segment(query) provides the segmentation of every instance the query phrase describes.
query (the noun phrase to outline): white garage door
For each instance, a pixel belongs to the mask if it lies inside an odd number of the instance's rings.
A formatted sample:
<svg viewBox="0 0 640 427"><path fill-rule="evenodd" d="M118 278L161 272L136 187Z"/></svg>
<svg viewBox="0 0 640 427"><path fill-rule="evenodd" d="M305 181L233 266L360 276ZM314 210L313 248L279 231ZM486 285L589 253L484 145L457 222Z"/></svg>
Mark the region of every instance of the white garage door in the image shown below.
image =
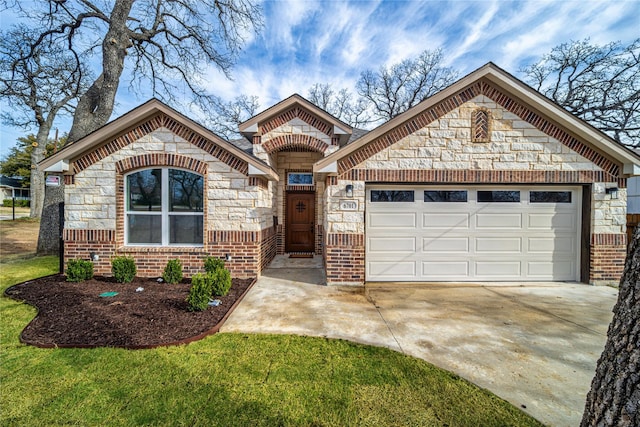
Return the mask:
<svg viewBox="0 0 640 427"><path fill-rule="evenodd" d="M366 278L370 281L516 281L577 280L579 276L580 189L576 187L567 188L549 187L413 187L372 186L367 188L366 222Z"/></svg>

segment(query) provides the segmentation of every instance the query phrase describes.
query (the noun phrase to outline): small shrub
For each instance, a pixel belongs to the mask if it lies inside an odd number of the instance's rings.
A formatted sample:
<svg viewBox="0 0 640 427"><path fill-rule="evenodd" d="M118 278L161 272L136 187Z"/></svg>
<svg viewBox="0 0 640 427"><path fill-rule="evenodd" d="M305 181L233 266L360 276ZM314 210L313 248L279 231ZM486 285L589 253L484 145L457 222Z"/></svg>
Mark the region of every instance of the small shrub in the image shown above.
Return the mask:
<svg viewBox="0 0 640 427"><path fill-rule="evenodd" d="M210 275L198 273L193 276L191 280L191 285L189 294L186 300L188 304L188 311L203 311L207 309L209 300L212 292L212 279Z"/></svg>
<svg viewBox="0 0 640 427"><path fill-rule="evenodd" d="M69 260L67 264L67 281L72 282L81 282L93 278L93 264L91 261L87 261L79 259Z"/></svg>
<svg viewBox="0 0 640 427"><path fill-rule="evenodd" d="M169 260L164 270L162 277L164 281L170 284L176 284L180 282L183 278L182 265L181 261L178 259L172 259L174 260Z"/></svg>
<svg viewBox="0 0 640 427"><path fill-rule="evenodd" d="M221 259L214 257L207 257L205 260L204 264L204 268L206 273L212 273L220 269L224 269L225 265L225 261Z"/></svg>
<svg viewBox="0 0 640 427"><path fill-rule="evenodd" d="M229 270L225 269L220 269L213 273L209 273L212 277L212 294L216 296L223 296L227 295L231 287L231 276Z"/></svg>
<svg viewBox="0 0 640 427"><path fill-rule="evenodd" d="M15 206L18 207L30 207L30 200L22 199L16 199L15 202ZM3 207L13 207L13 199L4 199L3 202Z"/></svg>
<svg viewBox="0 0 640 427"><path fill-rule="evenodd" d="M111 270L114 277L119 283L129 283L133 280L136 275L137 271L135 261L132 257L123 256L119 256L114 258L111 262L112 268Z"/></svg>

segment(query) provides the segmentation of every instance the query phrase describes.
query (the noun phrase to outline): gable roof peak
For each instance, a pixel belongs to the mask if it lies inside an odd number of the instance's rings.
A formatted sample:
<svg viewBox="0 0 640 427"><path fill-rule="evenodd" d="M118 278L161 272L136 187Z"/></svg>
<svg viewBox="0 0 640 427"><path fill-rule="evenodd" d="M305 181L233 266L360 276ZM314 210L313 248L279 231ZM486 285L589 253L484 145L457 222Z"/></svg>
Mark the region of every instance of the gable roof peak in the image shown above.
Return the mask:
<svg viewBox="0 0 640 427"><path fill-rule="evenodd" d="M241 134L250 139L254 135L260 131L260 126L264 123L291 110L292 108L299 107L311 114L329 125L335 135L340 137L341 145L347 141L353 132L353 128L297 93L295 93L242 123L238 127Z"/></svg>

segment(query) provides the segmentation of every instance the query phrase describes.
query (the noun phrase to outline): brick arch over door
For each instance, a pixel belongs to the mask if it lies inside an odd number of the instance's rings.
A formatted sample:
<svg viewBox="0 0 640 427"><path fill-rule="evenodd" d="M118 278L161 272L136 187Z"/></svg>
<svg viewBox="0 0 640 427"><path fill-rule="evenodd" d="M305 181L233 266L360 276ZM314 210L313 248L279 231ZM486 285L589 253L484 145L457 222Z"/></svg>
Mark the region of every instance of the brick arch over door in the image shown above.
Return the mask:
<svg viewBox="0 0 640 427"><path fill-rule="evenodd" d="M116 244L122 247L125 243L124 238L125 216L125 202L126 196L125 192L124 177L127 173L137 169L156 167L171 167L185 169L192 171L203 176L204 182L203 188L206 190L207 186L207 163L185 156L166 153L154 153L130 157L119 161L115 163L116 174ZM204 227L205 231L208 211L208 204L204 203L203 209Z"/></svg>
<svg viewBox="0 0 640 427"><path fill-rule="evenodd" d="M290 149L297 149L302 148L307 150L324 154L329 146L324 142L316 138L309 135L299 134L294 134L290 135L284 135L278 136L262 144L265 151L269 154Z"/></svg>

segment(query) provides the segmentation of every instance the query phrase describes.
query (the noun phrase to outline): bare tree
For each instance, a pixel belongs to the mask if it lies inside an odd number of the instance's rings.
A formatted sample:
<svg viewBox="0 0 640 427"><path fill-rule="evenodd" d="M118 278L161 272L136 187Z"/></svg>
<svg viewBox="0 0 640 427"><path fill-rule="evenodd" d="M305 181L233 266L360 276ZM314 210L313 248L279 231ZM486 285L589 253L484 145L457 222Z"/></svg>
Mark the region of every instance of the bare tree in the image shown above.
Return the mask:
<svg viewBox="0 0 640 427"><path fill-rule="evenodd" d="M202 123L219 135L229 139L239 138L238 125L252 117L257 113L260 106L257 96L250 96L242 94L229 101L224 101L221 97L213 96L206 99L201 99L198 105L204 112L208 112L211 114L205 114L205 118Z"/></svg>
<svg viewBox="0 0 640 427"><path fill-rule="evenodd" d="M614 42L601 46L590 43L589 39L562 44L554 48L537 63L521 69L526 81L539 91L569 111L608 134L617 141L628 146L640 147L640 39L637 39L627 46Z"/></svg>
<svg viewBox="0 0 640 427"><path fill-rule="evenodd" d="M453 68L443 66L443 53L441 48L433 51L425 50L416 59L408 59L388 67L383 66L376 72L369 70L365 71L361 74L356 86L358 94L372 104L373 108L372 112L374 120L386 121L406 111L410 108L453 83L457 79L458 73Z"/></svg>
<svg viewBox="0 0 640 427"><path fill-rule="evenodd" d="M614 308L614 318L609 326L605 348L597 364L596 371L587 400L581 426L640 426L640 259L640 227L637 226L631 242L619 288L618 300Z"/></svg>
<svg viewBox="0 0 640 427"><path fill-rule="evenodd" d="M36 44L38 35L33 29L24 25L20 25L0 34L0 94L6 101L10 108L1 113L2 122L10 126L26 129L36 128L37 132L30 151L32 170L30 176L31 202L30 217L41 217L44 199L44 173L36 169L35 165L45 157L47 143L55 118L60 115L69 114L72 104L87 88L87 80L90 76L83 64L77 62L75 57L58 44L55 38L42 39Z"/></svg>
<svg viewBox="0 0 640 427"><path fill-rule="evenodd" d="M89 52L99 54L100 60L95 79L76 105L72 127L69 132L69 141L73 142L107 123L112 113L116 94L124 74L128 77L132 88L149 88L155 96L173 103L180 103L186 90L188 97L207 97L206 82L200 76L206 75L206 68L213 65L228 75L235 59L247 37L262 26L262 16L259 7L250 0L202 0L198 2L189 2L182 0L117 0L110 2L83 0L49 0L35 4L41 5L39 10L33 10L34 4L29 2L29 10L23 10L20 2L14 2L13 6L34 22L43 23L35 49L52 36L64 37L67 49L79 58L82 53Z"/></svg>
<svg viewBox="0 0 640 427"><path fill-rule="evenodd" d="M308 100L337 118L350 125L358 128L368 126L372 121L371 114L369 110L369 104L365 98L357 97L346 88L342 88L336 92L330 84L315 83L308 91Z"/></svg>

